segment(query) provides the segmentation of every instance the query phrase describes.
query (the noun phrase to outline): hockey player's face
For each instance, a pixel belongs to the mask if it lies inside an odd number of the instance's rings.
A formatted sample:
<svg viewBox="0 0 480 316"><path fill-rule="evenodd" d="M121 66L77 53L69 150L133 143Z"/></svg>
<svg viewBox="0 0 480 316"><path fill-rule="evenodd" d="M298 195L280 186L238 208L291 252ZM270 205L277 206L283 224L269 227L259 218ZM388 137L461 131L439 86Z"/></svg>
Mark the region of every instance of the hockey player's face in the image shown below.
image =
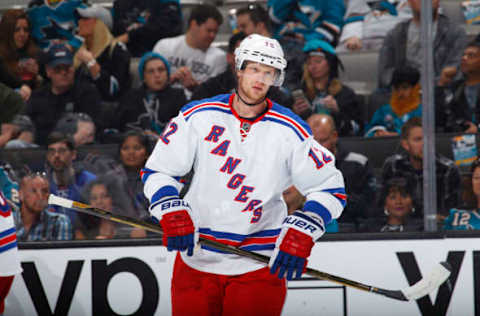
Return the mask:
<svg viewBox="0 0 480 316"><path fill-rule="evenodd" d="M47 207L48 203L49 189L49 185L48 181L44 178L40 176L35 176L33 177L27 177L23 179L22 184L20 191L20 200L24 208L25 209L34 212L40 213Z"/></svg>
<svg viewBox="0 0 480 316"><path fill-rule="evenodd" d="M17 19L16 24L13 36L14 42L17 49L20 49L24 47L27 42L29 38L29 33L30 35L28 21L25 19Z"/></svg>
<svg viewBox="0 0 480 316"><path fill-rule="evenodd" d="M244 69L239 71L238 74L239 90L243 92L247 98L251 101L256 101L264 98L269 88L273 83L276 79L277 73L275 68L258 63L249 63Z"/></svg>
<svg viewBox="0 0 480 316"><path fill-rule="evenodd" d="M70 167L73 161L76 157L76 151L68 148L67 144L63 142L55 143L48 146L47 151L47 160L49 164L53 169L55 171L62 171Z"/></svg>
<svg viewBox="0 0 480 316"><path fill-rule="evenodd" d="M145 64L144 71L144 82L147 88L151 91L159 91L165 88L168 78L167 69L163 61L159 59L152 59Z"/></svg>
<svg viewBox="0 0 480 316"><path fill-rule="evenodd" d="M423 129L420 127L413 127L410 131L407 139L406 140L402 140L402 145L412 158L418 160L422 160L423 158Z"/></svg>
<svg viewBox="0 0 480 316"><path fill-rule="evenodd" d="M214 41L219 29L219 24L212 18L208 18L205 22L201 24L197 24L196 20L191 21L191 30L194 35L195 40L196 48L203 50L208 49L213 41Z"/></svg>
<svg viewBox="0 0 480 316"><path fill-rule="evenodd" d="M122 162L127 168L132 169L138 169L144 166L147 159L147 151L145 147L141 143L137 136L130 136L125 140L121 146L120 151L120 157Z"/></svg>

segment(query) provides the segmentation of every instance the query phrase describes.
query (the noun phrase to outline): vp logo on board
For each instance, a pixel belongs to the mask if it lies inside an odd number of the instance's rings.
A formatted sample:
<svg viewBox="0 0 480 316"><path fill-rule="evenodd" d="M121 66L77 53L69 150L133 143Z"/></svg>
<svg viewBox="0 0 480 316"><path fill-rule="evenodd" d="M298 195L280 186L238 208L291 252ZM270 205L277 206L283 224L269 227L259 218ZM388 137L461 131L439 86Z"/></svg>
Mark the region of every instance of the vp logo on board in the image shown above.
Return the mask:
<svg viewBox="0 0 480 316"><path fill-rule="evenodd" d="M157 279L152 269L143 261L136 258L127 258L118 259L107 265L107 260L91 260L92 300L92 311L87 313L91 315L117 315L110 306L107 295L108 285L111 279L117 274L123 272L128 272L133 274L141 284L143 296L139 308L132 315L153 315L156 311L159 299L159 289ZM71 305L84 263L84 260L67 261L68 262L59 293L56 305L53 312L49 304L45 290L40 280L40 277L34 262L22 262L23 271L22 275L31 298L38 315L47 316L52 316L69 315ZM129 289L124 289L127 296Z"/></svg>

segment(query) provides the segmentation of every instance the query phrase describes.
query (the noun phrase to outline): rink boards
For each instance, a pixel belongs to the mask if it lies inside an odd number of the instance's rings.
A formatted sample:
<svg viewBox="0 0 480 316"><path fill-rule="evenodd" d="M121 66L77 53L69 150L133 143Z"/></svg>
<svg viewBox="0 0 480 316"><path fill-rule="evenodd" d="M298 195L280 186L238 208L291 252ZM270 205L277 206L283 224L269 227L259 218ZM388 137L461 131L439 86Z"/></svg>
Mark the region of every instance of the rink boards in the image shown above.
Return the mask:
<svg viewBox="0 0 480 316"><path fill-rule="evenodd" d="M302 280L289 282L287 298L282 315L325 315L329 316L344 315L354 316L373 315L447 315L480 316L480 247L479 238L447 238L392 240L324 241L316 243L309 261L309 267L367 284L388 289L399 290L409 286L408 280L415 281L423 274L427 273L438 262L448 260L453 266L450 287L445 285L430 296L414 302L403 302L345 287L334 283L306 278ZM35 245L35 249L21 249L20 254L24 273L16 277L10 294L7 299L5 316L36 315L170 315L170 283L174 254L153 242L148 245L117 242L113 241L109 243L78 245L74 248L65 247L75 243Z"/></svg>

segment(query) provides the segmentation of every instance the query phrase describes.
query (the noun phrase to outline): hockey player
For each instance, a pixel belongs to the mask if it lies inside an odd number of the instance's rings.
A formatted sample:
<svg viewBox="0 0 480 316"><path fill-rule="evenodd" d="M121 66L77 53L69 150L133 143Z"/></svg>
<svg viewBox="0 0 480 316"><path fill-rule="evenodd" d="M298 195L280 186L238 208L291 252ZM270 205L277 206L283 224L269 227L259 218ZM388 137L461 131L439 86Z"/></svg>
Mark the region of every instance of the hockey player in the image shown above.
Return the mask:
<svg viewBox="0 0 480 316"><path fill-rule="evenodd" d="M315 241L323 235L326 225L333 219L339 217L345 204L345 193L342 175L335 167L334 156L314 140L307 124L289 110L265 98L271 85L280 86L283 80L286 63L278 41L253 33L243 40L235 52L236 74L238 82L235 93L221 95L187 104L167 126L141 174L146 195L150 200L150 212L164 230L164 245L170 250L178 250L172 278L172 315L280 315L286 294L286 279L300 278ZM199 236L270 256L270 269L262 264L246 258L205 247L194 248ZM306 198L304 208L287 216L287 208L281 193L293 183ZM182 184L178 179L189 172L193 166L194 175L189 189L183 200L178 197Z"/></svg>
<svg viewBox="0 0 480 316"><path fill-rule="evenodd" d="M22 272L18 255L16 232L11 208L2 193L0 193L0 273L0 315L3 315L4 309L4 301L9 291L15 275Z"/></svg>

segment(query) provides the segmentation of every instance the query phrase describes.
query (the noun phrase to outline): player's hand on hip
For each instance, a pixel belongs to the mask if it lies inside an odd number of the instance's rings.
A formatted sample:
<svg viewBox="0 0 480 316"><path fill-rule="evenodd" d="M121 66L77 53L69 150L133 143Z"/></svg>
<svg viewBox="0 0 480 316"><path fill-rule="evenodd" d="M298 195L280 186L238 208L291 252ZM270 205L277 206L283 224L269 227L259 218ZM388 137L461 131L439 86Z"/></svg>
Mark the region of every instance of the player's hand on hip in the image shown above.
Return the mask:
<svg viewBox="0 0 480 316"><path fill-rule="evenodd" d="M168 251L176 250L181 251L187 250L187 255L192 257L194 248L198 240L198 229L196 228L192 219L192 212L190 207L186 201L178 198L174 198L163 201L160 201L154 204L150 207L150 211L155 219L159 222L164 233L163 238L163 245L167 247Z"/></svg>
<svg viewBox="0 0 480 316"><path fill-rule="evenodd" d="M287 280L291 280L296 278L300 278L306 267L310 253L315 241L325 233L324 223L321 217L312 212L297 211L286 217L283 223L281 231L276 243L275 249L269 261L270 273L277 274L280 279L286 276Z"/></svg>

